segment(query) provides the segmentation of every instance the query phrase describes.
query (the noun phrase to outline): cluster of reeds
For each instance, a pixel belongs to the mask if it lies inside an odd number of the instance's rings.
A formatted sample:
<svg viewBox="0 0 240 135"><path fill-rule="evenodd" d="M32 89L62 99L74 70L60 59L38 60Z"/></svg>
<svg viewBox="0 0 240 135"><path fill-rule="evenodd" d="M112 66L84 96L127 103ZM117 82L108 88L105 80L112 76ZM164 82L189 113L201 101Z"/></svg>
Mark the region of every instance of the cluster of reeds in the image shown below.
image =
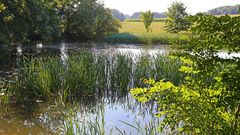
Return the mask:
<svg viewBox="0 0 240 135"><path fill-rule="evenodd" d="M142 78L167 79L179 83L182 78L181 73L177 70L180 68L181 64L179 59L172 59L168 56L156 55L152 56L143 53L133 60L134 54L130 53L120 53L120 52L112 54L96 53L88 51L81 51L79 52L70 54L65 64L56 56L50 56L34 58L27 58L23 59L21 68L19 71L20 75L11 89L12 92L16 97L18 101L33 100L48 100L52 97L56 97L56 95L60 93L66 95L63 97L93 97L93 98L105 96L112 97L123 96L127 94L130 87L139 86Z"/></svg>

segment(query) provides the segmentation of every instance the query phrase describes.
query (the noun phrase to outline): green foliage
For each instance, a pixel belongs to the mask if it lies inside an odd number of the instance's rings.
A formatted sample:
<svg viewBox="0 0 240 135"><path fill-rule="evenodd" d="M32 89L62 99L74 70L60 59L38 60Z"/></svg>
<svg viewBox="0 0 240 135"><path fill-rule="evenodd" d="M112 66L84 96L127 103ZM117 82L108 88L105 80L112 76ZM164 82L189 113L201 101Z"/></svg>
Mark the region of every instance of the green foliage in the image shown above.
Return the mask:
<svg viewBox="0 0 240 135"><path fill-rule="evenodd" d="M105 36L113 33L117 33L120 26L118 21L114 18L113 18L110 10L105 8L104 5L96 0L65 0L67 1L62 1L58 2L59 12L59 16L62 16L61 25L62 31L65 37L69 39L88 40L101 38Z"/></svg>
<svg viewBox="0 0 240 135"><path fill-rule="evenodd" d="M182 35L168 34L146 34L142 34L136 35L138 34L124 33L118 33L120 34L115 34L105 37L104 41L111 43L118 43L135 44L147 44L149 40L150 40L152 44L156 44L169 45L181 44L182 45L187 43L188 41L188 40L187 36Z"/></svg>
<svg viewBox="0 0 240 135"><path fill-rule="evenodd" d="M194 36L191 38L190 47L185 50L186 51L182 57L182 62L185 63L179 70L187 75L181 85L174 85L171 81L163 80L156 82L152 79L142 81L149 86L142 88L136 88L131 90L131 94L141 102L147 102L153 99L157 101L159 108L158 117L164 118L160 127L161 129L170 127L173 131L177 128L179 133L208 134L231 134L235 135L240 133L239 117L240 113L240 97L239 93L240 85L239 86L240 75L239 58L234 58L230 59L222 58L217 55L217 51L225 46L229 49L228 52L239 51L239 21L240 17L231 17L227 15L226 16L216 17L209 15L200 14L190 18L194 23L192 30Z"/></svg>
<svg viewBox="0 0 240 135"><path fill-rule="evenodd" d="M40 40L47 41L59 36L58 22L59 17L57 17L51 1L35 0L24 0L22 1L2 1L6 8L4 12L0 16L0 24L1 34L6 36L7 40L9 40L9 42L16 42L20 41L26 42L34 40Z"/></svg>
<svg viewBox="0 0 240 135"><path fill-rule="evenodd" d="M110 34L118 32L118 29L120 26L117 20L112 17L110 10L105 8L104 5L96 0L31 0L13 1L3 0L0 9L0 30L1 28L0 37L1 35L0 42L20 42L43 41L47 41L56 40L61 37L65 37L71 39L80 39L84 40L93 39L98 39Z"/></svg>
<svg viewBox="0 0 240 135"><path fill-rule="evenodd" d="M14 93L15 97L16 97L18 102L30 102L38 100L49 100L51 97L51 93L56 93L60 91L62 87L61 88L62 81L59 77L63 72L63 68L61 65L60 61L55 57L45 57L47 58L42 58L36 59L34 58L24 59L22 63L22 69L20 73L20 76L17 78L16 83L11 86L11 92ZM45 63L49 63L50 64L45 64Z"/></svg>
<svg viewBox="0 0 240 135"><path fill-rule="evenodd" d="M148 11L141 14L142 21L144 24L146 31L149 32L150 30L151 23L152 23L154 18L153 17L153 13L150 11Z"/></svg>
<svg viewBox="0 0 240 135"><path fill-rule="evenodd" d="M167 15L168 19L166 22L166 30L171 33L178 33L178 32L187 30L189 28L190 22L188 22L186 18L187 18L188 15L186 11L186 8L183 3L179 2L173 2L171 6L168 9Z"/></svg>
<svg viewBox="0 0 240 135"><path fill-rule="evenodd" d="M6 7L4 6L5 5L0 3L0 13L4 11Z"/></svg>
<svg viewBox="0 0 240 135"><path fill-rule="evenodd" d="M60 94L64 100L70 99L75 97L84 98L95 98L95 94L101 97L109 96L107 97L123 96L127 94L129 88L133 85L139 86L139 80L143 78L154 78L159 79L166 78L172 81L177 85L183 77L181 73L176 69L180 68L181 64L178 59L171 59L167 56L161 56L160 54L153 57L149 55L140 54L140 58L133 59L133 54L129 53L123 53L119 52L115 54L98 54L87 51L82 51L70 54L64 65L56 56L25 58L22 62L21 70L19 70L19 76L13 84L9 85L9 94L17 99L17 102L24 103L33 102L37 100L50 100ZM153 58L152 63L147 61Z"/></svg>

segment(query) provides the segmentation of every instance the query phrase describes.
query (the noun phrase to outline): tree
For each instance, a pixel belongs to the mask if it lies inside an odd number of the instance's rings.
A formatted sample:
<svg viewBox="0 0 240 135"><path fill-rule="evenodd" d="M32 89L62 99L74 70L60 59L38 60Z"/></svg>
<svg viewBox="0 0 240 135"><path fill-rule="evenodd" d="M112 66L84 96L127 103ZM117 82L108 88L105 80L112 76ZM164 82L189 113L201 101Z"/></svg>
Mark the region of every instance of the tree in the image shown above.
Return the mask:
<svg viewBox="0 0 240 135"><path fill-rule="evenodd" d="M110 34L118 32L118 28L120 27L118 20L113 17L110 10L105 8L103 3L100 3L96 0L75 0L73 1L71 0L67 2L62 4L62 9L60 10L62 15L63 33L65 37L65 38L73 40L73 39L84 40L89 40L98 39Z"/></svg>
<svg viewBox="0 0 240 135"><path fill-rule="evenodd" d="M120 20L120 21L124 21L126 19L124 14L119 11L120 10L115 9L111 9L111 10L113 17L114 17Z"/></svg>
<svg viewBox="0 0 240 135"><path fill-rule="evenodd" d="M2 35L5 35L7 39L10 42L27 42L37 40L47 41L59 36L60 32L58 27L59 17L58 17L56 12L52 6L53 1L49 0L23 0L19 1L11 0L2 0L2 2L5 6L6 7L5 11L1 14L0 15L0 27Z"/></svg>
<svg viewBox="0 0 240 135"><path fill-rule="evenodd" d="M153 13L150 11L148 11L141 14L142 21L144 24L146 31L149 32L151 30L150 27L152 23L154 18L153 17Z"/></svg>
<svg viewBox="0 0 240 135"><path fill-rule="evenodd" d="M163 118L161 129L170 127L173 130L179 129L177 131L188 134L227 134L236 135L240 133L240 82L239 84L240 76L240 58L223 58L217 55L219 49L227 48L229 54L240 51L239 45L240 39L240 31L239 27L240 17L231 17L228 15L217 17L210 15L197 14L199 15L190 18L195 24L191 30L193 34L190 38L189 47L185 49L184 55L180 55L184 65L179 70L186 75L185 79L181 85L175 85L171 82L164 80L156 81L152 79L143 81L149 86L144 88L136 88L131 90L131 94L141 102L147 102L153 99L157 101L159 110L157 115L159 118Z"/></svg>
<svg viewBox="0 0 240 135"><path fill-rule="evenodd" d="M188 15L186 11L186 8L183 3L179 2L173 2L171 6L168 8L168 12L166 13L168 18L166 22L166 30L171 33L178 33L178 32L187 30L189 28L190 24L187 20L188 19L186 19Z"/></svg>
<svg viewBox="0 0 240 135"><path fill-rule="evenodd" d="M44 41L48 41L55 40L59 38L64 38L78 40L93 40L101 38L109 34L118 32L120 25L118 21L112 17L110 10L105 8L103 3L98 2L98 0L2 0L0 7L0 42L23 42Z"/></svg>

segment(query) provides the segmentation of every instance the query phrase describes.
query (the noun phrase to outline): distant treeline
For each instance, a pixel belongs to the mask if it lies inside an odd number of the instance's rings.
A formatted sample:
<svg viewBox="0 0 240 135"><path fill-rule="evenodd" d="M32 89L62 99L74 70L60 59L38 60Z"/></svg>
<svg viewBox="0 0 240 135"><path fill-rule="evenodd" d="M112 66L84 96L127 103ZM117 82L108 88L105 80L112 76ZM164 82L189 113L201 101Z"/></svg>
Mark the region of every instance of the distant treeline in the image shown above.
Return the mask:
<svg viewBox="0 0 240 135"><path fill-rule="evenodd" d="M229 14L240 14L240 3L239 5L231 6L224 6L213 9L206 12L208 14L216 15ZM119 11L120 10L115 9L111 9L112 13L113 16L121 21L135 22L140 21L141 15L142 12L136 12L131 15L126 15ZM154 16L154 18L166 18L167 16L166 17L166 12L163 13L153 12ZM159 20L154 20L157 21Z"/></svg>
<svg viewBox="0 0 240 135"><path fill-rule="evenodd" d="M239 14L240 12L240 8L239 10L240 6L240 5L237 5L233 6L224 6L213 9L208 11L207 13L210 14L215 15L230 14Z"/></svg>
<svg viewBox="0 0 240 135"><path fill-rule="evenodd" d="M121 12L120 11L116 9L112 9L111 12L112 10L112 14L113 16L121 21L129 20L130 18L130 21L136 19L140 21L139 19L141 18L141 13L143 12L137 12L133 13L130 17L130 15L126 15ZM154 18L166 18L166 14L164 13L153 12L154 16Z"/></svg>
<svg viewBox="0 0 240 135"><path fill-rule="evenodd" d="M153 22L166 22L167 18L154 18ZM140 19L134 19L128 18L130 19L126 19L125 22L140 22L143 21L139 18Z"/></svg>

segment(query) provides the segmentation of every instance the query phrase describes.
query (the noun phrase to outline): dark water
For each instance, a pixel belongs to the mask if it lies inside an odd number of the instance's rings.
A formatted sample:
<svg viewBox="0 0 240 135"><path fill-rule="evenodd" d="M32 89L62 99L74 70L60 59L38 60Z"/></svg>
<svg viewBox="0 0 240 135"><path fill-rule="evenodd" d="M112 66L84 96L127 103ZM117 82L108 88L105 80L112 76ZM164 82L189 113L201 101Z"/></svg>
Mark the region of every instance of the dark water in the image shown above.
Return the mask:
<svg viewBox="0 0 240 135"><path fill-rule="evenodd" d="M126 134L137 134L138 131L125 123L130 123L135 126L140 125L144 128L152 122L158 122L154 115L157 111L157 107L154 103L146 105L138 103L137 101L132 98L130 94L126 94L119 97L108 97L94 101L92 98L88 99L80 100L77 107L81 108L77 114L78 119L83 119L83 123L87 121L91 121L99 117L100 120L104 119L105 126L104 124L105 133L109 134L111 130L116 127L121 130L126 131ZM16 71L19 67L21 61L21 57L40 56L50 55L48 54L59 56L64 63L72 51L89 50L98 53L112 53L117 52L126 53L130 52L137 56L144 50L152 55L159 53L163 54L168 53L169 47L165 46L146 47L134 45L117 45L99 44L93 43L89 44L83 43L70 44L62 43L61 44L51 45L44 45L40 44L28 46L18 45L12 47L0 46L0 81L4 82L5 80L9 81L17 75ZM58 113L60 108L53 103L39 103L36 105L17 105L14 103L10 103L10 105L0 106L0 135L37 134L63 134L63 120L62 115Z"/></svg>

